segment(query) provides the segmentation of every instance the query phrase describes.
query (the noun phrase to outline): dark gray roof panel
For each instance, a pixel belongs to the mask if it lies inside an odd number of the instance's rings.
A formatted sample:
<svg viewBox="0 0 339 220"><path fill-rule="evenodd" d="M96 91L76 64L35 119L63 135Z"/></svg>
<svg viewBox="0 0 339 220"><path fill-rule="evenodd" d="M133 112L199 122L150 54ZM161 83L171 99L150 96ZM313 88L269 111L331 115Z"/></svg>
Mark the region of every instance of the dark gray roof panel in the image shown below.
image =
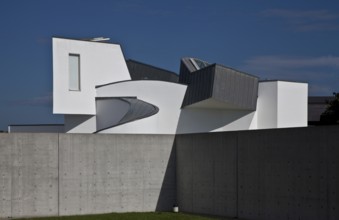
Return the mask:
<svg viewBox="0 0 339 220"><path fill-rule="evenodd" d="M190 74L195 71L193 64L190 63L189 60L182 59L180 63L180 70L179 79L179 83L188 84L190 83Z"/></svg>
<svg viewBox="0 0 339 220"><path fill-rule="evenodd" d="M190 60L192 58L182 58L181 62L183 62L189 71L189 72L193 72L197 70L193 64Z"/></svg>
<svg viewBox="0 0 339 220"><path fill-rule="evenodd" d="M127 60L126 63L130 73L132 81L133 80L157 80L164 81L173 82L177 83L179 81L179 77L176 73L169 71L156 67L136 61L132 60Z"/></svg>
<svg viewBox="0 0 339 220"><path fill-rule="evenodd" d="M119 124L123 124L133 121L151 116L155 114L159 111L158 107L155 106L149 103L143 101L136 98L121 98L130 104L130 109L127 113L121 120L119 123Z"/></svg>
<svg viewBox="0 0 339 220"><path fill-rule="evenodd" d="M183 103L183 107L184 106L190 105L195 103L209 98L212 96L214 79L215 65L210 65L212 66L195 71L194 73L190 73L189 78L189 82L186 93Z"/></svg>
<svg viewBox="0 0 339 220"><path fill-rule="evenodd" d="M256 110L257 97L258 95L258 77L223 66L215 64L209 64L205 61L206 67L204 64L201 69L193 71L196 67L190 62L192 58L182 58L181 63L179 81L180 83L184 83L188 85L187 91L183 103L183 107L192 105L201 107L203 106L207 108L209 107L214 108L209 103L216 103L211 101L205 102L200 102L209 99L215 100L219 107L224 103L224 109ZM199 105L193 105L199 101Z"/></svg>
<svg viewBox="0 0 339 220"><path fill-rule="evenodd" d="M207 62L196 58L190 58L190 60L194 66L195 66L197 70L204 68L210 65L211 64Z"/></svg>
<svg viewBox="0 0 339 220"><path fill-rule="evenodd" d="M190 74L197 71L210 66L211 64L208 63L208 62L200 60L196 58L192 58L186 57L181 59L180 69L179 82L179 83L188 84L190 83Z"/></svg>
<svg viewBox="0 0 339 220"><path fill-rule="evenodd" d="M213 91L213 98L217 100L226 102L231 103L238 108L241 109L256 110L256 104L258 92L258 78L245 73L240 72L233 69L218 65L216 65L214 78Z"/></svg>

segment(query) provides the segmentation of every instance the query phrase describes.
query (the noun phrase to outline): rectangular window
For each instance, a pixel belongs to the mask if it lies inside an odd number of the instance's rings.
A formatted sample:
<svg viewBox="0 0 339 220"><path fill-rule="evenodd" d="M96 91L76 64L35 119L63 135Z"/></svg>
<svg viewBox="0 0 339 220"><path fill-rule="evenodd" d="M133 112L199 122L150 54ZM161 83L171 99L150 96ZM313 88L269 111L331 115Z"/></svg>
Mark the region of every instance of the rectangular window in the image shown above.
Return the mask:
<svg viewBox="0 0 339 220"><path fill-rule="evenodd" d="M69 90L74 91L80 91L80 55L76 54L69 54Z"/></svg>

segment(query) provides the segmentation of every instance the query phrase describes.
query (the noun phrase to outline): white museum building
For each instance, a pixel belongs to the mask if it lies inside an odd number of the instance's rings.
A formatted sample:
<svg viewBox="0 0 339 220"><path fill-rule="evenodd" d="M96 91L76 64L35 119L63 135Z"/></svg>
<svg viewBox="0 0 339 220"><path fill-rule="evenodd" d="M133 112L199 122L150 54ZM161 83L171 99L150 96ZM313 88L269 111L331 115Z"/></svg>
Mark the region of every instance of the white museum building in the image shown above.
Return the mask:
<svg viewBox="0 0 339 220"><path fill-rule="evenodd" d="M260 81L258 77L222 65L209 63L195 58L185 58L181 59L179 75L166 70L132 60L125 60L120 44L110 43L103 38L96 38L88 40L82 40L59 38L53 38L53 114L64 114L64 126L58 126L9 126L9 132L49 132L82 133L155 134L176 134L241 130L298 127L307 127L308 83L303 83L274 80L266 81Z"/></svg>

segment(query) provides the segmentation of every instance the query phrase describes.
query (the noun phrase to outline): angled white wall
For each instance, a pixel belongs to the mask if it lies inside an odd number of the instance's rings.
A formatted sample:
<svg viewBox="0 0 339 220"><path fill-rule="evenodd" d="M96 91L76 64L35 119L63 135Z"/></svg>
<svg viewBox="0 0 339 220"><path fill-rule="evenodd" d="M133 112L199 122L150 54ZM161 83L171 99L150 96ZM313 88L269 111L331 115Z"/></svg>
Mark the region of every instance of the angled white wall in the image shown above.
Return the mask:
<svg viewBox="0 0 339 220"><path fill-rule="evenodd" d="M92 115L96 114L95 101L95 86L108 83L126 80L130 80L130 76L120 45L107 43L76 40L57 38L53 38L53 114L75 114ZM69 57L71 54L79 56L79 66L80 76L79 81L80 91L70 91L70 83L74 86L76 79L68 76L70 70L75 68L73 63L70 69Z"/></svg>
<svg viewBox="0 0 339 220"><path fill-rule="evenodd" d="M278 124L277 125L277 120L278 96L277 94L278 90L278 82L276 81L263 81L265 82L260 82L258 88L257 113L257 128L259 129L270 128L276 128Z"/></svg>
<svg viewBox="0 0 339 220"><path fill-rule="evenodd" d="M257 125L258 129L276 128L293 127L303 127L307 126L307 110L308 88L308 84L304 83L281 81L264 81L259 83L258 97L257 108Z"/></svg>
<svg viewBox="0 0 339 220"><path fill-rule="evenodd" d="M291 127L304 127L308 125L308 83L302 83L292 82L278 81L278 108L277 112L278 114L278 118L277 122L278 124L278 128Z"/></svg>

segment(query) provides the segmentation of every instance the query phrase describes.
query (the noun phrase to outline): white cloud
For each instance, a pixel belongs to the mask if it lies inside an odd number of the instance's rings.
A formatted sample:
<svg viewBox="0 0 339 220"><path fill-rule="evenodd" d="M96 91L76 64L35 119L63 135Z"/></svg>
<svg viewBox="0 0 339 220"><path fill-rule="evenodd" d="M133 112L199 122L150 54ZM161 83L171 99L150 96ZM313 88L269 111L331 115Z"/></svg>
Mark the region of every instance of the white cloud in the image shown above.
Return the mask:
<svg viewBox="0 0 339 220"><path fill-rule="evenodd" d="M273 79L297 81L309 83L310 94L315 95L328 95L339 90L339 57L333 56L309 57L297 57L275 56L256 56L245 61L243 66L239 68L245 71L259 76L262 80L267 79Z"/></svg>
<svg viewBox="0 0 339 220"><path fill-rule="evenodd" d="M331 11L325 10L298 10L278 9L269 9L267 10L262 12L263 15L271 17L279 17L287 19L311 20L318 20L316 21L323 20L332 20L338 18L338 15L330 12Z"/></svg>
<svg viewBox="0 0 339 220"><path fill-rule="evenodd" d="M292 57L270 56L258 56L250 59L245 62L248 66L259 68L271 69L271 68L275 69L280 68L286 69L287 67L288 69L295 68L300 68L323 67L330 67L339 69L339 57L331 56L326 56L309 58L303 57Z"/></svg>
<svg viewBox="0 0 339 220"><path fill-rule="evenodd" d="M299 10L277 9L270 9L262 12L261 13L262 16L272 18L276 18L280 19L293 29L297 31L324 31L339 30L338 18L339 19L338 13L334 13L330 11L326 10Z"/></svg>

